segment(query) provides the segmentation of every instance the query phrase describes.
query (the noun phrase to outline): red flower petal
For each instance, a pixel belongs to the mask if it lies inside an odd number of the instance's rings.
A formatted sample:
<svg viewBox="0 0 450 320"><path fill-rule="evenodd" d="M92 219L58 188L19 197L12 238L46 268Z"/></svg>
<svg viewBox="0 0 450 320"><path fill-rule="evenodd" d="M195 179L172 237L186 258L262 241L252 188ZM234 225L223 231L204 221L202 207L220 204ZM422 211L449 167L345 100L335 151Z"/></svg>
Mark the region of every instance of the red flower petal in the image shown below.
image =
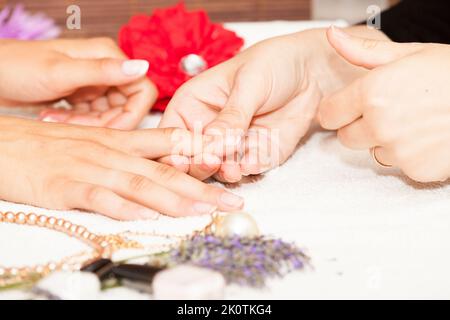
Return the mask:
<svg viewBox="0 0 450 320"><path fill-rule="evenodd" d="M244 41L233 32L225 29L222 25L212 23L204 10L187 12L182 2L174 6L162 9L156 9L151 16L141 14L132 17L129 22L119 30L119 44L126 55L133 59L146 59L150 64L148 75L158 88L160 101L152 108L156 110L164 110L167 103L179 86L191 78L180 69L180 60L188 54L196 54L200 56L207 62L207 66L211 67L232 57L239 51Z"/></svg>

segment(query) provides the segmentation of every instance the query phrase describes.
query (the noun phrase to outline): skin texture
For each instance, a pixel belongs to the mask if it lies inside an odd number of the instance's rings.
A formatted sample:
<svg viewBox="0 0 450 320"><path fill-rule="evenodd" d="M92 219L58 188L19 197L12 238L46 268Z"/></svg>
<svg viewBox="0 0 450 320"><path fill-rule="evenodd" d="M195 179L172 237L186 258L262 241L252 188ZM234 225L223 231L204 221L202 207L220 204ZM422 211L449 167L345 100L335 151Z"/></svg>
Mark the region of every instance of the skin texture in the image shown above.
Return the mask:
<svg viewBox="0 0 450 320"><path fill-rule="evenodd" d="M279 165L288 159L316 117L318 104L323 96L341 88L368 71L349 63L337 54L327 42L325 29L317 29L266 40L244 51L232 59L206 71L184 84L176 93L163 116L160 127L178 127L190 130L199 129L200 133L222 137L231 146L224 152L225 158L219 153L209 152L209 163L191 164L186 158L183 165L173 163L172 159L166 157L159 160L172 165L200 179L204 179L213 175L217 179L224 182L238 182L243 176L259 174ZM363 27L353 27L348 32L376 39L387 39L381 32Z"/></svg>
<svg viewBox="0 0 450 320"><path fill-rule="evenodd" d="M5 40L0 41L0 104L5 105L24 105L28 106L33 104L50 103L64 98L73 105L73 110L69 111L49 109L43 112L41 118L47 121L123 129L134 129L148 112L157 97L157 91L155 87L145 76L146 70L133 76L123 72L123 63L128 60L112 39L105 38L74 40L64 39L45 41L27 41Z"/></svg>
<svg viewBox="0 0 450 320"><path fill-rule="evenodd" d="M82 127L73 125L49 123L0 116L0 126L2 130L0 137L0 176L2 180L0 187L0 199L8 201L33 205L51 209L82 209L99 213L119 220L153 219L158 217L158 212L172 216L184 216L208 214L217 208L226 211L239 210L243 204L243 199L215 186L205 184L169 166L150 160L168 155L175 151L183 156L192 156L201 151L200 144L209 142L200 137L194 137L189 131L178 129L156 129L132 131L123 131L105 128Z"/></svg>
<svg viewBox="0 0 450 320"><path fill-rule="evenodd" d="M328 32L329 41L336 51L351 63L372 71L322 101L320 108L320 121L323 127L338 131L338 137L343 144L354 149L366 149L375 147L376 158L381 163L398 167L409 177L420 182L446 181L450 176L450 92L448 87L450 82L450 45L408 43L404 44L382 41L376 41L350 36L341 30L331 28Z"/></svg>

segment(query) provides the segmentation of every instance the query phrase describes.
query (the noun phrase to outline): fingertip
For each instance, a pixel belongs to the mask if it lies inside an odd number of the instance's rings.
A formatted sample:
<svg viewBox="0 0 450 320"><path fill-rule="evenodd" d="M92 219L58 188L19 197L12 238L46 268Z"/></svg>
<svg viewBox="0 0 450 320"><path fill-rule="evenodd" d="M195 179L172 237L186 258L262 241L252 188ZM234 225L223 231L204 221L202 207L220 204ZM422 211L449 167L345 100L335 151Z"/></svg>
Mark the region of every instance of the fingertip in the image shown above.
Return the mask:
<svg viewBox="0 0 450 320"><path fill-rule="evenodd" d="M320 103L318 111L317 116L318 121L321 127L327 130L334 130L338 128L334 128L328 120L327 110L328 106L328 103L325 99Z"/></svg>
<svg viewBox="0 0 450 320"><path fill-rule="evenodd" d="M62 111L47 109L49 110L45 110L39 115L39 119L44 122L59 123L66 122L67 119L70 118L70 114L66 111Z"/></svg>
<svg viewBox="0 0 450 320"><path fill-rule="evenodd" d="M183 172L184 173L188 173L190 168L190 160L188 157L179 155L171 155L160 158L158 161L159 162L173 167L179 171Z"/></svg>
<svg viewBox="0 0 450 320"><path fill-rule="evenodd" d="M221 181L228 183L235 183L239 182L242 178L241 170L240 169L240 165L236 163L224 163L218 173L221 179Z"/></svg>

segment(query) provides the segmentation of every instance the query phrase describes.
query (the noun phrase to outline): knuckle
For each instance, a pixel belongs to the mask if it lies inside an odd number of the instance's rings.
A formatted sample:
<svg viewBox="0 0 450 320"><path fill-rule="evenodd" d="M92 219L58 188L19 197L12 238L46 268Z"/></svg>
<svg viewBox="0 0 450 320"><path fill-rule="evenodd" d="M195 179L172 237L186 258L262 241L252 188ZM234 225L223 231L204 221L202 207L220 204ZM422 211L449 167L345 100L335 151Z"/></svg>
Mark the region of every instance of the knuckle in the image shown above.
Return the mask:
<svg viewBox="0 0 450 320"><path fill-rule="evenodd" d="M160 180L165 181L170 181L175 179L178 175L179 174L177 170L174 168L164 164L159 163L155 168L156 174Z"/></svg>
<svg viewBox="0 0 450 320"><path fill-rule="evenodd" d="M371 50L376 48L378 44L378 41L376 41L369 39L362 39L361 42L362 47L367 50Z"/></svg>
<svg viewBox="0 0 450 320"><path fill-rule="evenodd" d="M100 187L96 186L92 186L92 187L87 188L84 195L84 200L89 204L98 203L100 200L101 202L101 196L103 192L103 189Z"/></svg>
<svg viewBox="0 0 450 320"><path fill-rule="evenodd" d="M129 186L131 190L136 192L140 192L144 190L148 190L150 189L152 185L150 181L145 177L140 175L134 175L130 177L129 182Z"/></svg>
<svg viewBox="0 0 450 320"><path fill-rule="evenodd" d="M110 63L111 63L109 59L107 58L102 58L97 60L96 68L98 68L101 73L105 73L106 74L110 73L111 68L110 67Z"/></svg>
<svg viewBox="0 0 450 320"><path fill-rule="evenodd" d="M151 187L151 183L150 182L146 177L139 175L133 175L130 179L129 183L130 187L131 190L139 192L140 191L147 190Z"/></svg>

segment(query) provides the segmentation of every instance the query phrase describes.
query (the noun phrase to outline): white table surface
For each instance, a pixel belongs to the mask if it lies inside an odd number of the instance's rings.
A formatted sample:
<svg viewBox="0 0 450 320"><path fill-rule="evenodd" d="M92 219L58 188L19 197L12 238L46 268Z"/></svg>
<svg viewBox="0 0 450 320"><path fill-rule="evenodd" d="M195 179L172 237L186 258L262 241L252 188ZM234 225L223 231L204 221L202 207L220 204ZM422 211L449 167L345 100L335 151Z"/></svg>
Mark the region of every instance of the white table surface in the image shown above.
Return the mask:
<svg viewBox="0 0 450 320"><path fill-rule="evenodd" d="M263 232L295 242L306 249L311 257L314 268L305 272L294 273L281 280L272 281L266 290L257 290L230 287L227 292L227 299L298 299L321 298L450 298L450 184L421 185L413 183L394 170L386 170L376 166L367 152L353 152L339 145L333 133L317 131L310 135L291 159L283 166L267 174L259 182L242 184L233 190L246 198L246 211L253 214ZM37 263L60 257L79 250L81 246L77 241L58 234L39 229L0 224L0 264L12 265ZM0 201L0 210L35 211L65 218L84 225L96 232L107 233L129 230L178 232L183 233L199 227L208 221L204 218L174 219L164 218L156 222L119 222L97 215L87 213L51 211ZM315 22L274 22L264 23L229 24L250 43L272 36L327 24ZM102 294L103 299L149 298L124 288L119 288ZM154 126L158 121L158 116L152 115L145 120L144 127ZM20 297L17 292L0 293L0 298Z"/></svg>

